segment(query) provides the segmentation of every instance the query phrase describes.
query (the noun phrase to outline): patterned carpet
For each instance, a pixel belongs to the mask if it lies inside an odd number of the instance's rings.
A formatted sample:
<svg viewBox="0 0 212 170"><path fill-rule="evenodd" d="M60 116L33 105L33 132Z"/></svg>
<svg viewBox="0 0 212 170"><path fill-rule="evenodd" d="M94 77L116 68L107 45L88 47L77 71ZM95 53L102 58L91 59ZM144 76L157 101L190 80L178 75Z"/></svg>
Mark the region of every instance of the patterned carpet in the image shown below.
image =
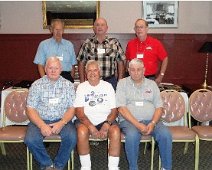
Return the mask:
<svg viewBox="0 0 212 170"><path fill-rule="evenodd" d="M7 154L6 156L0 155L0 170L26 170L26 147L22 144L5 144L6 148ZM194 170L194 145L189 143L189 149L186 155L183 154L184 144L182 143L173 143L173 170ZM107 170L107 142L101 142L96 146L92 145L91 148L92 170ZM199 170L207 170L211 169L212 163L212 142L200 142L200 161ZM144 146L143 142L140 146L141 153L139 157L138 166L139 164L139 170L146 170L150 169L150 151L148 150L144 156L143 152ZM122 147L120 161L120 170L128 170L128 167L123 147L124 146L122 143ZM48 151L53 158L59 146L57 143L51 143L49 147L48 146ZM78 157L77 152L75 152L74 165L74 170L80 170L80 165ZM154 163L154 170L158 170L158 150L155 150ZM33 170L37 170L39 169L36 161L33 161Z"/></svg>

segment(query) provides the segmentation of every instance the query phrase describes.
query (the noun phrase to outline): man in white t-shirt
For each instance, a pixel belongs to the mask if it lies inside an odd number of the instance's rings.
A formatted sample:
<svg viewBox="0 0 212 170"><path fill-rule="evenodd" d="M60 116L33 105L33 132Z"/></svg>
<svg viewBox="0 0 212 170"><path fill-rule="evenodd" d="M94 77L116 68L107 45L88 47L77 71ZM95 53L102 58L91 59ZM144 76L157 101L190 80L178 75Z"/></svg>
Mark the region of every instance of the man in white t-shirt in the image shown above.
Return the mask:
<svg viewBox="0 0 212 170"><path fill-rule="evenodd" d="M120 153L120 130L115 120L118 114L117 112L115 100L115 92L111 84L107 82L100 79L100 67L97 61L89 60L85 66L88 81L86 81L80 84L79 85L76 92L76 99L74 105L76 109L76 115L78 119L76 120L77 134L77 147L80 159L81 165L81 170L91 170L90 150L89 143L89 137L97 139L105 139L109 138L110 141L109 150L108 166L109 170L118 170L119 159Z"/></svg>

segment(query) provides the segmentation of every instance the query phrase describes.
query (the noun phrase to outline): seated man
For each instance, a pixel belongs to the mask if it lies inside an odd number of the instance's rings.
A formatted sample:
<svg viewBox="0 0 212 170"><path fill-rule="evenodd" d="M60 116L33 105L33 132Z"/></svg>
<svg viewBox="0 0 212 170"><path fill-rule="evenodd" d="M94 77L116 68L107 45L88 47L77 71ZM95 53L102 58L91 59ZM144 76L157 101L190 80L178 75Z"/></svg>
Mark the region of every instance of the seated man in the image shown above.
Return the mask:
<svg viewBox="0 0 212 170"><path fill-rule="evenodd" d="M116 94L116 99L118 110L120 114L120 127L122 132L125 136L125 149L127 158L129 165L129 170L138 170L137 159L138 161L139 148L140 140L142 135L152 135L158 143L159 151L161 157L162 165L162 169L171 170L172 166L172 137L167 127L163 125L160 119L162 112L162 100L160 96L160 91L155 82L144 77L144 73L145 69L142 61L136 58L129 61L129 69L128 69L130 76L123 79L119 81Z"/></svg>
<svg viewBox="0 0 212 170"><path fill-rule="evenodd" d="M73 118L75 111L73 104L75 97L74 85L69 81L65 79L60 75L62 68L61 64L58 58L54 57L47 58L45 69L46 75L34 82L30 88L28 97L27 102L27 114L30 121L26 135L25 142L31 152L40 165L41 170L47 170L51 169L62 170L66 164L69 159L71 151L73 150L76 144L76 130L74 124L70 120ZM54 161L52 161L45 148L43 141L44 137L50 136L58 133L61 137L61 142L60 147Z"/></svg>
<svg viewBox="0 0 212 170"><path fill-rule="evenodd" d="M111 84L107 82L100 79L100 67L97 61L89 60L86 65L87 81L80 84L77 89L76 96L75 104L74 105L76 109L76 116L79 118L76 120L77 134L77 147L80 159L81 165L81 170L91 170L90 150L89 143L89 137L97 139L105 139L109 138L110 141L109 152L108 166L109 170L118 170L119 159L120 151L120 130L115 120L117 116L117 111L115 103L115 93L113 88Z"/></svg>

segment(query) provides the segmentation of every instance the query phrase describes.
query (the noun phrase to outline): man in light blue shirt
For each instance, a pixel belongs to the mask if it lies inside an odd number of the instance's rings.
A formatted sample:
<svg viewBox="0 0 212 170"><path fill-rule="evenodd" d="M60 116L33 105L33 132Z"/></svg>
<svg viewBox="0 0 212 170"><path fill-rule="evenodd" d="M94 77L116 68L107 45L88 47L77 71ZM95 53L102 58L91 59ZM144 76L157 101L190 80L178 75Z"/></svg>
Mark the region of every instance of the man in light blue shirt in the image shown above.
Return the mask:
<svg viewBox="0 0 212 170"><path fill-rule="evenodd" d="M40 43L34 60L34 63L38 65L38 70L41 77L45 76L44 66L48 57L53 56L55 56L61 61L62 65L62 70L61 75L72 82L74 82L75 66L77 63L73 45L70 41L63 39L62 37L64 30L64 23L61 19L56 19L51 21L51 33L54 35L50 38L45 40Z"/></svg>
<svg viewBox="0 0 212 170"><path fill-rule="evenodd" d="M76 144L76 130L74 125L71 121L75 114L75 110L73 104L75 97L74 84L60 76L62 65L57 57L48 57L45 68L46 75L39 79L34 82L30 88L28 97L27 102L27 115L30 121L24 141L33 155L35 159L39 164L41 170L44 170L54 168L58 170L62 170L65 166L70 156L71 151L73 150ZM47 152L43 143L43 139L48 136L54 135L59 134L61 138L61 142L60 147L53 161Z"/></svg>

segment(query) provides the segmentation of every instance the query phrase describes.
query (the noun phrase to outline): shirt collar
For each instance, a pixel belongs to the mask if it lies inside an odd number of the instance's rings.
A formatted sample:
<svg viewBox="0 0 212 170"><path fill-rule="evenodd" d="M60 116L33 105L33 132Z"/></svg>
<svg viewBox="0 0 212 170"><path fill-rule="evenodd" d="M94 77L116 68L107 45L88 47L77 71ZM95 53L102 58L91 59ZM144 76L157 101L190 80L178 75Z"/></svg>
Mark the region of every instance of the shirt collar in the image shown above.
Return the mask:
<svg viewBox="0 0 212 170"><path fill-rule="evenodd" d="M143 44L148 44L149 40L149 36L147 36L145 40L146 41L142 41ZM137 42L139 43L142 42L138 39L140 38L137 38Z"/></svg>
<svg viewBox="0 0 212 170"><path fill-rule="evenodd" d="M58 44L64 44L64 40L63 37L59 43L58 43L52 36L51 41Z"/></svg>
<svg viewBox="0 0 212 170"><path fill-rule="evenodd" d="M94 35L93 38L94 43L97 44L99 43L96 35ZM104 45L105 41L107 43L109 43L109 39L108 35L106 35L104 40L103 43Z"/></svg>
<svg viewBox="0 0 212 170"><path fill-rule="evenodd" d="M145 84L146 80L146 78L144 76L142 83L138 86L136 87L141 87L142 88L146 86L146 82ZM133 86L135 86L135 84L130 75L129 77L130 85Z"/></svg>

